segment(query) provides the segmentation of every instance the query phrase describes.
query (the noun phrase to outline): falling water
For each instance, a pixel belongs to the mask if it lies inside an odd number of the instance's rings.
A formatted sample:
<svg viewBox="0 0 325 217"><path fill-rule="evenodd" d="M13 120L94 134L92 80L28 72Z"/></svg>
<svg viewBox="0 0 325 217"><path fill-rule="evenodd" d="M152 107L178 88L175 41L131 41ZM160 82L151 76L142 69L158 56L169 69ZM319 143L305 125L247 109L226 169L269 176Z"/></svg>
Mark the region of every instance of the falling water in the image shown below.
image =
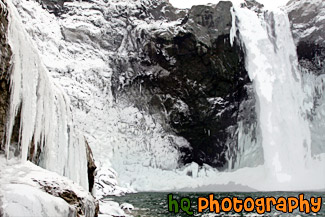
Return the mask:
<svg viewBox="0 0 325 217"><path fill-rule="evenodd" d="M236 15L239 19L238 27L241 40L246 52L246 66L250 78L253 82L256 94L258 121L261 133L262 145L264 153L264 165L267 171L268 179L274 180L279 183L285 182L289 182L305 168L311 156L311 140L308 122L304 117L303 105L304 95L301 82L301 76L299 71L296 50L290 29L290 24L287 15L279 9L258 14L250 10L242 8L236 8Z"/></svg>

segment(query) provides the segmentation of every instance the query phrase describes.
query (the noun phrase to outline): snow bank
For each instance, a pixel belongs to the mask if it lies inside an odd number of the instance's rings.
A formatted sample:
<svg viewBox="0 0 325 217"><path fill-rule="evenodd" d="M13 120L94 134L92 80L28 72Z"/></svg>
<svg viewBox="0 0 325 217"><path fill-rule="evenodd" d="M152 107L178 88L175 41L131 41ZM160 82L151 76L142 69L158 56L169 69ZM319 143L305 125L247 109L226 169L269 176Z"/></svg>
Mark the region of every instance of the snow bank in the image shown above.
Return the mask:
<svg viewBox="0 0 325 217"><path fill-rule="evenodd" d="M74 216L78 215L93 217L96 211L96 202L92 195L80 186L72 181L53 172L41 168L29 162L20 163L18 159L5 160L4 156L0 154L0 187L0 196L2 204L1 203L0 211L6 216Z"/></svg>

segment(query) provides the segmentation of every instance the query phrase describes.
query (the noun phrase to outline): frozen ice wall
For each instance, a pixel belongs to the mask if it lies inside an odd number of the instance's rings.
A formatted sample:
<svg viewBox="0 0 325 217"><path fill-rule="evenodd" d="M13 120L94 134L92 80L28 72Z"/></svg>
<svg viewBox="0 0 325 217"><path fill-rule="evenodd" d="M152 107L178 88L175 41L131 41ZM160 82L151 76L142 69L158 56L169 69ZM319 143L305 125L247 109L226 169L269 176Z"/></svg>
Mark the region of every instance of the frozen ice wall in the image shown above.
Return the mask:
<svg viewBox="0 0 325 217"><path fill-rule="evenodd" d="M172 133L165 131L161 125L150 115L140 110L130 103L122 99L115 100L112 94L111 83L113 70L111 57L118 55L122 57L127 52L126 48L132 43L128 39L125 21L121 18L105 19L105 16L112 17L124 10L125 4L136 9L141 1L122 1L106 3L104 1L88 2L66 2L65 6L72 14L64 14L59 18L43 9L39 3L33 1L15 0L14 2L24 22L24 26L37 46L41 58L55 80L59 83L70 98L74 117L74 122L84 134L93 152L97 167L103 170L112 167L120 174L125 173L128 179L124 183L130 183L129 179L135 179L150 167L160 170L172 170L177 168L179 155L177 146L188 145L185 139L176 136ZM166 28L162 21L149 23L145 21L139 21L142 29L158 28ZM114 44L115 34L121 35L121 39L125 42L117 51L113 46L120 47ZM102 8L104 12L99 12L98 8Z"/></svg>
<svg viewBox="0 0 325 217"><path fill-rule="evenodd" d="M232 182L260 190L278 190L319 189L324 188L324 177L317 173L323 164L310 156L311 148L310 136L308 125L303 116L302 103L304 96L298 71L295 51L286 15L279 11L263 16L244 8L236 8L233 17L237 16L242 41L247 49L247 68L254 83L258 101L259 121L261 136L252 147L250 137L241 136L242 161L237 166L238 170L230 172L219 172L205 164L201 167L194 163L182 167L178 165L179 154L178 147L188 145L185 141L168 132L149 114L140 110L123 98L114 99L111 87L114 61L109 57L118 55L122 59L131 43L128 33L129 25L128 20L124 20L118 15L128 7L131 13L136 13L138 1L110 1L106 3L100 0L91 2L82 1L66 2L65 7L70 12L57 17L51 14L34 1L14 0L15 4L24 22L24 26L36 45L42 60L56 81L60 82L71 101L76 124L84 133L93 151L97 166L107 171L112 167L117 171L119 184L125 187L130 187L143 191L181 189L187 187L194 189L206 185L219 185L213 190L222 190L225 184ZM134 20L140 30L148 31L174 24L151 20ZM315 179L292 185L298 172L310 167L311 175ZM43 130L41 135L52 135L48 139L54 140L67 138L69 135ZM257 165L264 160L261 156L260 139L262 139L267 171L262 165L255 168L240 168L247 166ZM60 103L53 103L50 111L64 113L65 109L61 110ZM115 43L114 38L120 38L123 43ZM71 122L67 115L66 124ZM47 153L55 158L55 153ZM52 96L57 102L61 99ZM266 170L269 177L263 176ZM116 182L115 175L111 183ZM269 179L272 186L266 184ZM129 73L126 68L122 73ZM282 181L287 184L279 186ZM23 94L20 88L18 93ZM62 96L62 101L67 100ZM234 28L232 34L236 33Z"/></svg>
<svg viewBox="0 0 325 217"><path fill-rule="evenodd" d="M59 86L55 84L50 77L46 68L43 64L32 41L22 25L20 17L14 5L8 0L9 22L9 31L8 36L13 55L11 62L13 67L11 74L11 94L10 111L7 136L6 150L8 159L10 156L10 141L16 116L20 108L20 134L21 160L26 161L28 156L37 155L39 148L41 151L39 164L46 169L56 172L60 175L70 178L81 185L88 190L87 169L87 162L85 144L84 138L79 134L72 123L72 118L69 104L69 100Z"/></svg>

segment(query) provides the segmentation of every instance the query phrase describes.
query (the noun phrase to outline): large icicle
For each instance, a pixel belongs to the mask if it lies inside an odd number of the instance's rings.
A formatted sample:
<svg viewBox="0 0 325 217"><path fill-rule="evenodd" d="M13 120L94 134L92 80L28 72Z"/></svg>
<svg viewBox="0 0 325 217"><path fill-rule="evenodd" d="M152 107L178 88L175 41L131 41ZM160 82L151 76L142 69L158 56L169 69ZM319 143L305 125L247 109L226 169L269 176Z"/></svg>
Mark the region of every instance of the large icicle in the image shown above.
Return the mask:
<svg viewBox="0 0 325 217"><path fill-rule="evenodd" d="M68 97L64 93L51 79L46 68L43 64L32 41L22 25L20 17L14 5L8 0L9 22L9 31L8 36L13 55L11 63L13 67L11 74L11 98L6 147L7 151L7 156L9 156L10 139L12 135L14 121L20 107L21 108L20 133L21 157L22 161L26 161L30 151L34 148L34 153L37 153L37 149L41 148L40 166L72 179L88 190L87 169L87 159L84 138L79 136L73 126Z"/></svg>

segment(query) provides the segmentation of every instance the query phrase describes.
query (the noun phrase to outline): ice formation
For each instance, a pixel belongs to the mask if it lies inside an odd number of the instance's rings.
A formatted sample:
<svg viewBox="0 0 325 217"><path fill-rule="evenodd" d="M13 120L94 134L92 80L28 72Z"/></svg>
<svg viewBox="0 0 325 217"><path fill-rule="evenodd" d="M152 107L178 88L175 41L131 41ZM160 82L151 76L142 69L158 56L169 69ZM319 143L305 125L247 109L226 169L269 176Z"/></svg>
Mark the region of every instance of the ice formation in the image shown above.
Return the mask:
<svg viewBox="0 0 325 217"><path fill-rule="evenodd" d="M185 188L195 189L207 185L214 186L212 190L220 190L230 182L259 190L289 190L324 189L325 174L318 171L324 171L325 155L316 153L325 146L313 144L308 122L305 116L308 109L304 103L305 97L302 79L298 68L294 45L287 16L284 12L277 10L270 11L259 15L246 8L241 8L235 4L232 10L233 22L231 33L231 42L240 41L246 49L247 69L254 85L257 98L260 138L252 146L250 137L239 136L241 156L236 164L237 171L221 172L207 165L199 166L196 162L179 168L178 161L179 157L178 146L189 146L187 141L164 130L154 117L140 110L122 98L115 101L111 87L112 81L112 59L108 58L115 55L125 56L131 43L128 34L138 34L142 31L153 31L162 28L168 28L176 24L152 20L134 20L138 27L133 33L125 23L113 17L109 22L104 17L110 15L128 8L131 12L139 2L129 1L114 2L108 6L101 1L85 2L66 2L65 6L70 10L71 14L64 14L59 18L49 13L34 1L16 0L14 2L25 24L24 26L39 50L28 50L28 63L37 64L39 70L30 75L28 82L41 82L33 87L33 93L39 91L43 93L39 100L36 95L25 93L24 86L14 85L22 83L18 70L12 87L14 91L12 114L16 112L21 100L24 112L31 112L22 123L22 131L25 157L35 129L36 138L48 139L53 147L47 153L49 157L43 158L45 167L51 168L51 161L63 157L62 163L68 159L75 160L84 158L84 152L66 158L67 155L57 156L54 152L56 141L64 141L62 146L56 148L65 153L75 153L72 144L77 148L80 144L74 134L75 129L71 126L69 135L64 134L71 123L67 101L71 100L75 121L89 142L100 170L97 177L97 183L111 183L97 195L114 194L114 189L107 189L113 184L119 195L124 190L116 187L119 179L119 185L140 191L161 190L175 190ZM49 69L50 73L63 87L70 99L67 99L48 77L44 75L45 68ZM115 46L110 40L110 34L118 34L122 36L122 43L114 50ZM66 172L70 178L77 180L77 173L69 174L71 162L66 162ZM248 161L264 161L265 164L250 169ZM62 123L53 117L61 113L65 118ZM16 57L15 61L26 61L24 55ZM62 131L53 133L54 126L61 126ZM26 44L20 44L20 52L26 51ZM63 163L57 172L62 174ZM264 153L263 160L260 153L261 146ZM17 38L15 42L18 46L21 39ZM25 97L30 97L29 101L24 103ZM51 86L55 91L48 90L47 86ZM66 144L67 138L71 138L70 142ZM62 147L71 147L69 151ZM44 111L35 113L36 109ZM117 171L119 177L110 167ZM129 73L127 68L123 73ZM319 125L321 121L314 121ZM45 67L41 64L43 60Z"/></svg>
<svg viewBox="0 0 325 217"><path fill-rule="evenodd" d="M21 110L20 131L21 161L25 162L29 154L33 156L41 149L39 164L46 169L56 172L60 175L68 177L78 183L86 189L88 189L86 148L84 138L77 131L72 123L72 117L70 109L69 99L62 90L51 78L47 69L43 64L34 43L22 25L20 16L11 1L8 1L9 21L8 39L13 53L11 62L13 66L10 79L11 83L11 97L6 148L7 158L10 159L10 140L12 133L13 127L17 113Z"/></svg>

